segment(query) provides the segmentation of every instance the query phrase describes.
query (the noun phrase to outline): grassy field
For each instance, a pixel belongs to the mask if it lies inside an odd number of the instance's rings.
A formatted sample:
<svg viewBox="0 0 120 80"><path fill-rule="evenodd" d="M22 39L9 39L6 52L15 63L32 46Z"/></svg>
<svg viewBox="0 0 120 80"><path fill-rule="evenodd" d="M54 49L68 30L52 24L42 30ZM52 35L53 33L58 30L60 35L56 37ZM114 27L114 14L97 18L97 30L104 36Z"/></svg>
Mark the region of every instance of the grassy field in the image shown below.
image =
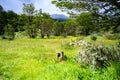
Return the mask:
<svg viewBox="0 0 120 80"><path fill-rule="evenodd" d="M118 77L119 73L114 66L108 67L107 69L93 70L86 66L81 66L77 64L74 60L74 56L75 56L79 49L78 47L70 47L66 46L66 42L67 43L70 41L71 37L65 38L58 38L60 37L53 39L30 39L26 38L16 39L12 41L5 40L1 40L0 38L0 80L118 80L119 76ZM66 56L68 57L67 61L58 62L56 59L56 53L60 51L64 51ZM72 39L77 39L74 37L72 37ZM110 41L105 41L108 42ZM110 43L112 42L111 40Z"/></svg>

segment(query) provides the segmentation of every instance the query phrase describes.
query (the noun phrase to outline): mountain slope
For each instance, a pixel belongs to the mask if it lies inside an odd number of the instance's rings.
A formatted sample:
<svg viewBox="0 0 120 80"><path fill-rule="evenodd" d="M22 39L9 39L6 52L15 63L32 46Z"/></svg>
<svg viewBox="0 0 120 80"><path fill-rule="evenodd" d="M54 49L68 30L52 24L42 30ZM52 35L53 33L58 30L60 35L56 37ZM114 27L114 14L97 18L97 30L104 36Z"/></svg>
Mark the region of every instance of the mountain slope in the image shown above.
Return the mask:
<svg viewBox="0 0 120 80"><path fill-rule="evenodd" d="M68 17L62 14L52 14L51 17L53 19L56 21L56 20L61 21L65 21L69 18Z"/></svg>

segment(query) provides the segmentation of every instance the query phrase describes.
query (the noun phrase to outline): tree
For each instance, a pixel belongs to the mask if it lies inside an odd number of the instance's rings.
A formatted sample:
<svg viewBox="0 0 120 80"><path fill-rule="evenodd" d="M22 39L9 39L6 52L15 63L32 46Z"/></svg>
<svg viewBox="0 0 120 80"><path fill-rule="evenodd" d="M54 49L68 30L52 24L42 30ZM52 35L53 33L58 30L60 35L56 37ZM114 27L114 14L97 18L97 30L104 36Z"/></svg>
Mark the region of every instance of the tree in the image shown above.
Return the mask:
<svg viewBox="0 0 120 80"><path fill-rule="evenodd" d="M36 11L33 21L33 22L37 28L39 32L37 33L41 34L42 21L42 14L43 14L41 9L37 11Z"/></svg>
<svg viewBox="0 0 120 80"><path fill-rule="evenodd" d="M35 38L37 35L37 26L36 28L35 24L31 24L33 25L26 26L26 31L29 37L31 38Z"/></svg>
<svg viewBox="0 0 120 80"><path fill-rule="evenodd" d="M51 15L49 15L45 13L43 13L42 16L42 20L40 29L41 31L41 36L43 39L45 35L47 35L48 39L52 31L52 25L53 27L52 23L53 25L53 21L50 16Z"/></svg>
<svg viewBox="0 0 120 80"><path fill-rule="evenodd" d="M78 13L82 11L88 11L94 14L94 16L98 17L96 18L97 24L102 24L103 22L107 22L106 23L104 27L113 26L113 31L116 32L116 31L120 32L120 31L119 31L116 29L120 27L120 15L119 17L120 13L120 1L118 0L55 0L51 2L61 9L70 13L72 10L72 12L76 12Z"/></svg>
<svg viewBox="0 0 120 80"><path fill-rule="evenodd" d="M34 17L33 23L37 26L39 27L37 28L40 28L42 21L42 15L43 13L41 9L37 11L36 12L36 13Z"/></svg>
<svg viewBox="0 0 120 80"><path fill-rule="evenodd" d="M7 21L7 14L4 10L2 6L0 4L0 35L3 35L4 33L4 26L6 25Z"/></svg>
<svg viewBox="0 0 120 80"><path fill-rule="evenodd" d="M24 2L23 7L23 11L25 15L26 13L27 17L27 23L28 23L25 28L26 31L30 38L35 38L37 35L37 30L36 25L33 24L34 15L35 11L35 8L33 4L32 3L30 4L25 4Z"/></svg>
<svg viewBox="0 0 120 80"><path fill-rule="evenodd" d="M17 22L18 20L18 16L15 12L11 11L8 11L7 14L7 24L8 24L12 25L15 31L19 31L17 29L17 24L18 26Z"/></svg>
<svg viewBox="0 0 120 80"><path fill-rule="evenodd" d="M55 36L59 36L63 34L64 27L63 22L55 21L53 25L53 32Z"/></svg>
<svg viewBox="0 0 120 80"><path fill-rule="evenodd" d="M92 14L93 13L88 12L84 12L82 13L76 18L76 22L77 22L80 27L81 25L80 29L77 29L81 31L81 34L88 35L93 32L95 31L96 25L95 27L93 22L94 18Z"/></svg>
<svg viewBox="0 0 120 80"><path fill-rule="evenodd" d="M2 6L0 6L0 36L1 34L4 38L4 34L6 34L6 31L8 31L9 31L9 29L7 30L6 30L7 28L5 30L4 27L6 27L10 28L9 27L11 28L12 25L12 29L15 29L12 31L17 31L17 19L18 15L12 11L9 11L7 12L3 10ZM14 39L14 34L13 37Z"/></svg>
<svg viewBox="0 0 120 80"><path fill-rule="evenodd" d="M52 30L53 20L51 18L49 14L45 13L43 13L41 9L37 11L36 12L33 22L37 27L39 30L41 38L44 38L45 34L49 39L50 34L51 36Z"/></svg>
<svg viewBox="0 0 120 80"><path fill-rule="evenodd" d="M4 11L3 7L0 5L0 13Z"/></svg>
<svg viewBox="0 0 120 80"><path fill-rule="evenodd" d="M25 31L25 27L23 27L27 25L27 18L29 17L24 14L19 14L21 15L18 15L17 28L18 31Z"/></svg>
<svg viewBox="0 0 120 80"><path fill-rule="evenodd" d="M7 12L3 11L4 12L0 12L0 35L3 35L4 33L4 26L7 25Z"/></svg>
<svg viewBox="0 0 120 80"><path fill-rule="evenodd" d="M76 29L77 25L75 21L76 20L69 19L68 20L64 22L64 30L66 34L66 35L70 35L75 36L76 34Z"/></svg>
<svg viewBox="0 0 120 80"><path fill-rule="evenodd" d="M14 31L14 29L12 25L8 24L4 27L4 36L2 38L4 39L13 40L15 36Z"/></svg>
<svg viewBox="0 0 120 80"><path fill-rule="evenodd" d="M35 12L35 8L33 4L31 3L32 4L27 4L23 3L23 13L27 15L28 17L28 25L31 25L32 24L33 16Z"/></svg>

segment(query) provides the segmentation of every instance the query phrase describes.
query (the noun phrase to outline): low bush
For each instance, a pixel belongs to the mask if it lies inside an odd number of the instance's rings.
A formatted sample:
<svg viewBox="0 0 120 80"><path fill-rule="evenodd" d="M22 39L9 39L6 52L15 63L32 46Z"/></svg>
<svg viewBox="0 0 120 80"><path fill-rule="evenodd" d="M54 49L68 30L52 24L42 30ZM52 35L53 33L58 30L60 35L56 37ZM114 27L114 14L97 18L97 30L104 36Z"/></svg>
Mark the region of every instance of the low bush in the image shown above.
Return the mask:
<svg viewBox="0 0 120 80"><path fill-rule="evenodd" d="M25 31L21 32L16 32L15 34L15 38L19 38L28 37L28 36Z"/></svg>
<svg viewBox="0 0 120 80"><path fill-rule="evenodd" d="M91 36L91 38L90 36L91 40L96 41L97 39L97 37L95 36Z"/></svg>
<svg viewBox="0 0 120 80"><path fill-rule="evenodd" d="M111 61L120 61L120 47L119 49L120 44L114 45L113 47L113 45L109 47L107 46L105 46L101 44L97 45L94 45L90 43L88 44L83 46L82 45L80 50L79 53L75 56L75 60L80 64L86 64L92 66L94 68L105 67L109 66Z"/></svg>

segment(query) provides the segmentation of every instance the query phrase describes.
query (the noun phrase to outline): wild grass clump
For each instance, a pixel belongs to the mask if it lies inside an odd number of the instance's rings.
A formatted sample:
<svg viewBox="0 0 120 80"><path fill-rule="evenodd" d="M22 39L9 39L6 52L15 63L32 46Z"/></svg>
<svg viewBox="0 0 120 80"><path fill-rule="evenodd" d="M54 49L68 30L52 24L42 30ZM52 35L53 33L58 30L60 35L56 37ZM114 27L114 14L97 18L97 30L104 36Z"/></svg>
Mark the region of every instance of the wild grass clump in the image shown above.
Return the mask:
<svg viewBox="0 0 120 80"><path fill-rule="evenodd" d="M75 47L70 45L69 42L65 42L64 44L61 44L61 47L64 49L71 50L75 48Z"/></svg>

